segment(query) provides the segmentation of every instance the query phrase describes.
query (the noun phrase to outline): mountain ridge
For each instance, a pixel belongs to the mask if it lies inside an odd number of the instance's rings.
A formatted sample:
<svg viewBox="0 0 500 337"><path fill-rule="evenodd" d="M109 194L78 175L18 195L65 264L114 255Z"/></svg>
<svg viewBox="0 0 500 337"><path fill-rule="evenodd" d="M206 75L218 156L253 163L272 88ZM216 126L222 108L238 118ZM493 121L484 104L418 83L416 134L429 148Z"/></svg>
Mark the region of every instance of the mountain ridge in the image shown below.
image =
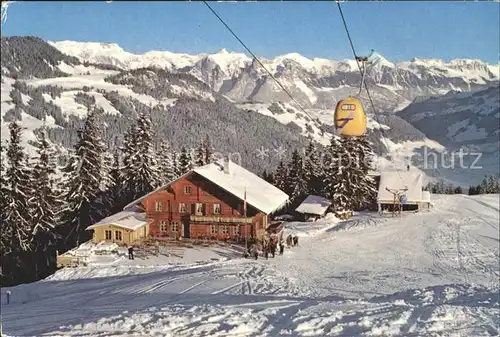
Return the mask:
<svg viewBox="0 0 500 337"><path fill-rule="evenodd" d="M254 170L275 168L277 157L272 160L256 159L255 149L266 148L272 153L283 145L289 150L304 147L308 138L327 146L333 131L333 109L339 99L358 92L360 77L354 61L334 63L339 67L334 69L328 66L334 61L322 59L313 59L323 66L325 75L312 72L310 60L296 53L281 55L275 63L275 76L302 106L297 106L267 74L258 63L244 55L224 50L198 58L183 53L178 68L164 67L160 64L130 69L121 69L116 60L108 55L88 52L86 57L76 57L80 49L74 48L70 55L38 37L2 38L2 47L9 44L16 57L2 52L2 130L7 134L5 123L14 118L21 119L28 127L28 139L33 139L33 134L42 124L41 119L46 118L51 127L49 135L52 141L64 147L70 147L76 136L76 129L86 113L85 103L93 102L106 113L105 122L108 126L108 137L122 134L126 125L138 110L148 109L157 121L158 137L167 137L177 149L183 144L194 146L201 133L208 132L214 139L214 144L223 151L240 152L245 156L245 165ZM482 80L485 84L473 83L468 67L485 69L480 62L455 60L452 65L462 67L462 72L450 68L451 76L432 68L426 69L418 58L414 60L417 73L406 70L394 70L382 55L377 54L376 61L369 71L367 80L375 106L373 111L364 91L360 98L366 110L368 119L368 136L379 156L388 153L399 157L403 153L414 153L425 147L438 152L447 149L440 141L426 123L414 123L411 116L420 112L418 107L443 97L458 98L471 92L478 92L478 105L483 91L499 84L498 80ZM116 44L100 46L115 52L123 50ZM407 116L398 112L411 105L414 110ZM469 119L471 129L482 127L473 125L478 119ZM442 118L446 124L446 116L437 115L433 118ZM463 121L457 128L467 128ZM151 57L158 59L159 55L153 53ZM431 63L439 65L438 61L432 59ZM81 43L72 41L77 48ZM493 128L488 134L495 135Z"/></svg>

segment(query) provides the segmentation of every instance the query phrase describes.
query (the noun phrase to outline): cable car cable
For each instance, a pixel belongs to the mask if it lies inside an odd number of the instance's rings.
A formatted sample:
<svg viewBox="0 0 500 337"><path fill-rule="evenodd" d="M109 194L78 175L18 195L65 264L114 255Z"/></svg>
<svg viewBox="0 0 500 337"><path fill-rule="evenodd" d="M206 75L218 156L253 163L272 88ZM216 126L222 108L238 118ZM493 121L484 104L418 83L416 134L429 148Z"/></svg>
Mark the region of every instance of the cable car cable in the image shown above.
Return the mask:
<svg viewBox="0 0 500 337"><path fill-rule="evenodd" d="M339 0L336 1L340 14L341 18L343 22L344 26L350 45L360 72L363 77L363 72L360 65L358 61L357 62L358 57L355 50L354 44L351 37L345 18ZM380 122L371 96L366 82L365 80L364 84L373 112L378 124L381 126L382 125ZM383 128L380 128L380 133L381 131L383 137L382 141L384 142L387 149L389 152L389 146L385 140L389 138L386 136ZM396 166L396 169L402 182L403 180L399 170Z"/></svg>
<svg viewBox="0 0 500 337"><path fill-rule="evenodd" d="M279 86L291 99L299 108L303 112L312 120L316 123L319 129L324 132L322 124L315 118L310 115L302 106L291 94L275 77L263 64L257 57L245 44L237 35L226 23L218 14L206 1L202 1L226 28L238 41L252 56L258 63L267 73Z"/></svg>

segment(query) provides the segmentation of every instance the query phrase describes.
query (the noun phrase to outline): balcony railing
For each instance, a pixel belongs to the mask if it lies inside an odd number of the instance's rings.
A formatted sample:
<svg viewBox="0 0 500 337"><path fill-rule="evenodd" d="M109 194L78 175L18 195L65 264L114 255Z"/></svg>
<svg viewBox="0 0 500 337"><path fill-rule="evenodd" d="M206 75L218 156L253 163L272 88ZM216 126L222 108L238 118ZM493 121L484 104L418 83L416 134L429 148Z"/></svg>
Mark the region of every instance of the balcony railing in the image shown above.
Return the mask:
<svg viewBox="0 0 500 337"><path fill-rule="evenodd" d="M197 222L221 223L242 223L251 224L252 222L252 218L250 217L234 217L212 216L203 216L191 215L190 217L190 221Z"/></svg>

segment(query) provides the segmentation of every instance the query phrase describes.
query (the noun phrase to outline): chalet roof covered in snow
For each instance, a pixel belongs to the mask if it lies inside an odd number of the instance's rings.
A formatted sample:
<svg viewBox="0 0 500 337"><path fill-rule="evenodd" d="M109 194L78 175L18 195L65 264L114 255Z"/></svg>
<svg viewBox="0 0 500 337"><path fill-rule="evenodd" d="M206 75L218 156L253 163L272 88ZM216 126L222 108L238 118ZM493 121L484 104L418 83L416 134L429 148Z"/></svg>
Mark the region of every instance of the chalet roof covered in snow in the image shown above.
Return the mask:
<svg viewBox="0 0 500 337"><path fill-rule="evenodd" d="M313 195L309 195L296 209L297 212L306 214L323 215L332 203L331 201L327 199L320 196Z"/></svg>
<svg viewBox="0 0 500 337"><path fill-rule="evenodd" d="M196 173L237 197L243 201L246 188L246 198L248 204L265 213L269 214L284 206L289 199L288 195L268 182L242 167L231 161L226 161L228 174L224 172L224 163L215 162L195 168L177 179L134 201L123 208L127 210L136 205L150 195L164 189L175 181L192 173Z"/></svg>
<svg viewBox="0 0 500 337"><path fill-rule="evenodd" d="M87 226L87 230L93 229L99 227L108 225L112 225L126 229L131 230L136 230L147 224L147 221L145 213L140 213L133 209L128 209L115 214L103 219L97 223L88 227Z"/></svg>
<svg viewBox="0 0 500 337"><path fill-rule="evenodd" d="M398 172L381 172L379 189L378 192L378 201L393 201L394 195L385 189L387 188L393 190L400 190L406 188L409 190L404 193L406 195L408 202L418 202L423 200L422 196L423 174L417 171L402 171Z"/></svg>
<svg viewBox="0 0 500 337"><path fill-rule="evenodd" d="M244 199L245 188L246 189L247 203L261 211L268 214L282 207L289 199L288 195L268 182L242 167L231 161L228 161L228 173L224 173L223 164L213 163L196 168L192 170L242 200Z"/></svg>

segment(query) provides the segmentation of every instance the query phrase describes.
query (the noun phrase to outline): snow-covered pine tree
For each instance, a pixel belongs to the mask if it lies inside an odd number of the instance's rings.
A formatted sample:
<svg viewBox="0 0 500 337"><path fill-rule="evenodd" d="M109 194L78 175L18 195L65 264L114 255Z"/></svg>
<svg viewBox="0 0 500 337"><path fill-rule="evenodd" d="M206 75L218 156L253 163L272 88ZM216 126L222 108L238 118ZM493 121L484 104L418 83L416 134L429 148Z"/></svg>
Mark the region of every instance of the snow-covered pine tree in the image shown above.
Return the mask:
<svg viewBox="0 0 500 337"><path fill-rule="evenodd" d="M373 162L374 154L371 148L371 146L366 136L356 137L348 138L349 142L351 142L353 146L353 162L356 162L353 168L356 175L355 182L356 180L356 189L354 194L355 198L355 209L362 209L376 202L377 191L376 190L376 184L374 180L369 174L373 167Z"/></svg>
<svg viewBox="0 0 500 337"><path fill-rule="evenodd" d="M115 196L114 192L117 185L114 169L115 159L113 154L106 150L102 154L102 165L101 169L102 175L100 187L100 192L97 197L94 204L100 204L98 211L98 215L100 218L104 218L112 214L114 214L113 209L116 204Z"/></svg>
<svg viewBox="0 0 500 337"><path fill-rule="evenodd" d="M120 211L124 206L130 202L130 200L125 199L124 192L124 185L122 181L122 164L120 158L120 154L116 151L112 154L113 158L109 173L110 180L111 184L106 194L106 202L105 207L108 211L109 214L114 214Z"/></svg>
<svg viewBox="0 0 500 337"><path fill-rule="evenodd" d="M56 168L56 151L47 139L46 129L42 128L34 145L37 149L38 157L33 165L33 169L31 174L32 184L36 189L36 193L32 194L31 204L32 224L33 227L32 232L33 258L34 270L36 279L41 279L46 277L56 270L56 244L57 240L55 227L58 222L59 213L63 203L61 199L61 191L59 190L55 180Z"/></svg>
<svg viewBox="0 0 500 337"><path fill-rule="evenodd" d="M359 169L357 168L354 154L356 152L354 144L350 138L340 137L333 135L328 150L327 166L325 169L325 189L323 194L332 201L336 211L339 212L352 211L356 206L356 202L357 198L353 196L357 193L357 186L360 181Z"/></svg>
<svg viewBox="0 0 500 337"><path fill-rule="evenodd" d="M191 163L191 159L189 154L185 147L182 147L181 150L180 154L178 158L178 170L179 176L180 176L188 172L190 168L189 168Z"/></svg>
<svg viewBox="0 0 500 337"><path fill-rule="evenodd" d="M287 177L288 182L286 188L285 192L289 195L291 200L295 199L298 197L304 196L307 192L307 182L304 173L303 160L296 148L292 153L292 157L289 165L289 169Z"/></svg>
<svg viewBox="0 0 500 337"><path fill-rule="evenodd" d="M334 186L338 185L339 179L339 161L342 154L341 153L342 146L340 143L339 136L333 135L327 148L327 152L323 158L324 174L324 178L322 191L321 195L333 201L335 192Z"/></svg>
<svg viewBox="0 0 500 337"><path fill-rule="evenodd" d="M133 182L135 197L140 197L152 191L159 186L160 180L160 175L158 161L154 147L153 136L153 129L150 117L146 112L140 112L138 116L137 122L135 141L136 141L135 148L136 151L132 159L133 160L135 176Z"/></svg>
<svg viewBox="0 0 500 337"><path fill-rule="evenodd" d="M499 175L492 175L492 176L494 180L493 184L493 188L492 193L498 194L499 192L500 194L500 179Z"/></svg>
<svg viewBox="0 0 500 337"><path fill-rule="evenodd" d="M197 148L196 149L195 155L194 164L196 167L204 166L206 164L205 159L205 151L203 141L200 141L200 142Z"/></svg>
<svg viewBox="0 0 500 337"><path fill-rule="evenodd" d="M307 185L307 194L317 195L321 194L322 190L322 180L324 173L322 170L320 154L317 149L312 140L308 145L304 152L304 175Z"/></svg>
<svg viewBox="0 0 500 337"><path fill-rule="evenodd" d="M90 238L90 233L86 229L87 226L96 222L100 219L103 206L98 198L100 196L103 179L103 155L105 151L105 146L101 139L101 132L97 118L97 110L93 109L88 111L83 130L78 131L79 139L74 148L70 153L70 157L68 163L62 170L64 176L63 181L62 194L62 198L66 203L65 208L62 213L60 229L62 238L58 245L58 250L63 251L73 248L83 242Z"/></svg>
<svg viewBox="0 0 500 337"><path fill-rule="evenodd" d="M159 163L160 181L160 185L164 185L168 183L173 180L176 175L174 166L175 164L173 160L172 150L169 143L165 138L160 143L158 147L157 155Z"/></svg>
<svg viewBox="0 0 500 337"><path fill-rule="evenodd" d="M287 189L288 189L286 185L288 180L288 173L287 169L284 165L283 161L280 161L276 170L276 172L274 178L274 185L279 189L285 192L285 194Z"/></svg>
<svg viewBox="0 0 500 337"><path fill-rule="evenodd" d="M189 162L188 167L188 171L192 169L198 165L196 165L197 153L197 149L195 148L189 148L188 153Z"/></svg>
<svg viewBox="0 0 500 337"><path fill-rule="evenodd" d="M179 153L176 151L172 151L172 170L174 174L174 179L176 179L182 175L181 172L179 162Z"/></svg>
<svg viewBox="0 0 500 337"><path fill-rule="evenodd" d="M5 173L6 186L5 197L6 202L5 206L2 210L3 218L1 232L2 276L2 286L6 286L16 281L25 281L30 280L31 276L25 269L24 261L29 257L28 254L31 250L31 238L32 230L31 217L29 213L30 207L30 203L29 199L34 191L30 191L30 177L28 168L25 165L27 157L23 150L21 143L22 127L15 121L9 124L10 138L6 154L6 159L8 166Z"/></svg>
<svg viewBox="0 0 500 337"><path fill-rule="evenodd" d="M120 171L120 179L122 187L121 196L123 200L123 204L125 205L134 200L136 196L135 187L135 180L136 176L135 169L138 165L136 162L138 158L136 157L137 149L137 140L136 142L137 133L135 130L135 125L131 125L124 134L123 145L120 150L123 158L122 162L122 166Z"/></svg>
<svg viewBox="0 0 500 337"><path fill-rule="evenodd" d="M487 192L485 193L498 193L497 190L497 180L495 176L493 175L489 175L487 178Z"/></svg>
<svg viewBox="0 0 500 337"><path fill-rule="evenodd" d="M205 137L204 141L203 139L203 143L204 157L205 155L204 162L206 164L208 164L212 162L212 158L213 148L210 138L207 133L207 135Z"/></svg>

